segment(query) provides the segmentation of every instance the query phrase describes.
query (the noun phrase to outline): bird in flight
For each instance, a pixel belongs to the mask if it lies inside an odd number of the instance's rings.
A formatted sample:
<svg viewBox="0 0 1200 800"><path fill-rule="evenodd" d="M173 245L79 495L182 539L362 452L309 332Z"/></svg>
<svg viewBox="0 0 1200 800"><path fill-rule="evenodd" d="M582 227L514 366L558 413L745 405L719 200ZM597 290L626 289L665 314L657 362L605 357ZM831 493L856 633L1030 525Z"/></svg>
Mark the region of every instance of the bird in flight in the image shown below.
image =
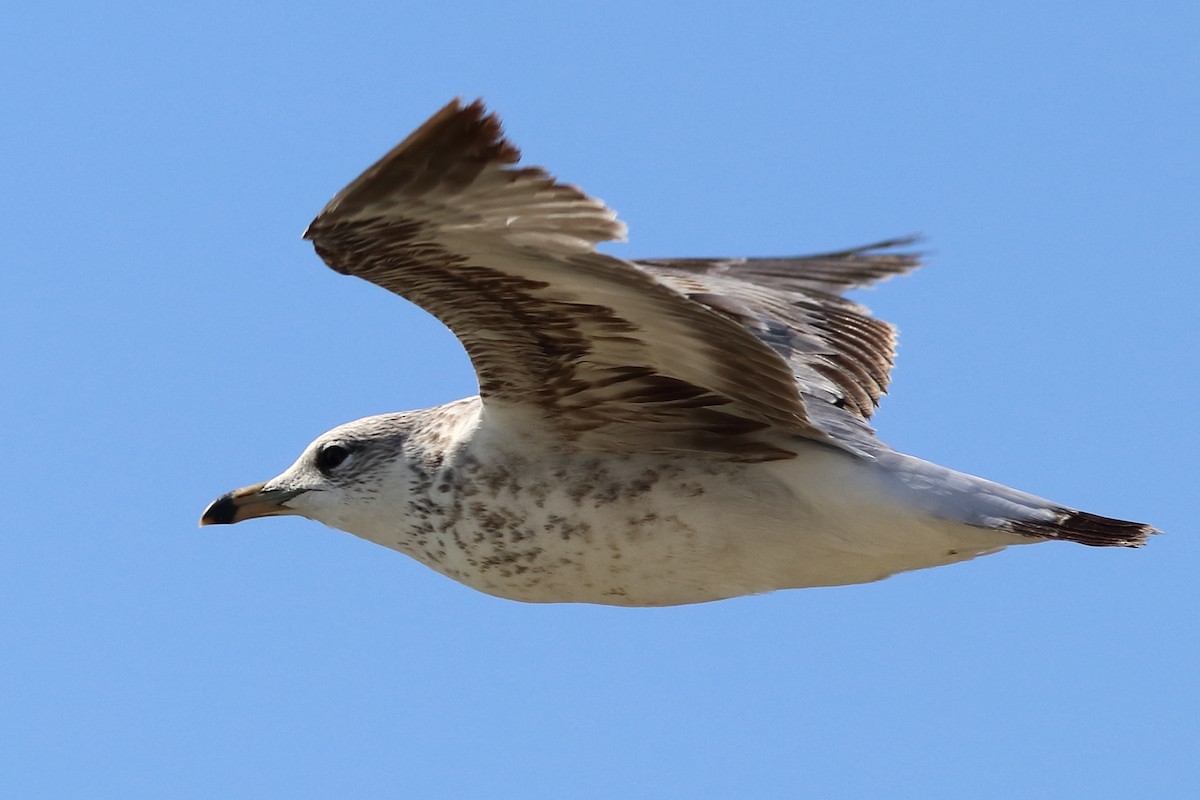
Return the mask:
<svg viewBox="0 0 1200 800"><path fill-rule="evenodd" d="M453 101L334 197L305 231L320 257L336 271L368 280L425 308L460 338L478 375L479 395L429 409L380 415L350 422L319 436L280 476L222 495L202 513L202 526L284 514L301 515L397 550L470 587L513 600L655 606L694 603L783 589L871 582L896 573L964 561L1017 544L1059 540L1095 546L1140 546L1155 530L1147 525L1090 514L897 452L878 439L869 419L888 385L896 332L842 293L917 267L904 239L807 257L626 260L596 251L600 242L624 239L625 227L602 202L534 167L518 166L519 152L482 104Z"/></svg>

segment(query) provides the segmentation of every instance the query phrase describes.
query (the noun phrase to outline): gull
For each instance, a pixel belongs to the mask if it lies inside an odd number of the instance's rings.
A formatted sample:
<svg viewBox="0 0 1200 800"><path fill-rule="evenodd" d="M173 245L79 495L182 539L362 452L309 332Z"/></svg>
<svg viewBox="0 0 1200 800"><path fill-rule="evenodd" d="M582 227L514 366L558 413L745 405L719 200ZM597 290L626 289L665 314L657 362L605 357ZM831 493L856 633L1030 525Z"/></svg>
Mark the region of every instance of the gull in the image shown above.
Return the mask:
<svg viewBox="0 0 1200 800"><path fill-rule="evenodd" d="M290 468L271 480L224 494L203 511L201 526L297 514L404 553L454 580L489 594L520 601L656 606L697 603L782 589L868 583L897 573L960 562L1018 544L1056 540L1099 546L1139 547L1155 528L1091 514L894 451L878 438L869 420L888 384L895 348L895 329L842 296L847 290L909 271L919 264L905 239L807 257L627 260L596 251L601 242L624 239L625 227L602 202L534 167L516 166L521 155L480 101L465 105L456 99L335 196L304 233L326 265L405 297L433 314L461 339L478 377L479 395L429 409L373 416L342 425L316 438Z"/></svg>

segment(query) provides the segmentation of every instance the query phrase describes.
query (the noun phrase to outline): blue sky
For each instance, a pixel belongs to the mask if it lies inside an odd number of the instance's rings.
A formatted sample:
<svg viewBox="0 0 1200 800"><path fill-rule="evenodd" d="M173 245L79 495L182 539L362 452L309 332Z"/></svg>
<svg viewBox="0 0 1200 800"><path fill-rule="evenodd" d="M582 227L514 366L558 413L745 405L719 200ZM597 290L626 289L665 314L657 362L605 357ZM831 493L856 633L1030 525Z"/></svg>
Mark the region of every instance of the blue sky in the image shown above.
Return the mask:
<svg viewBox="0 0 1200 800"><path fill-rule="evenodd" d="M1200 656L1195 405L1200 379L1195 317L1200 179L1200 9L1193 3L540 3L138 4L26 4L0 26L0 195L4 258L0 343L3 365L5 551L0 566L0 793L8 797L1065 797L1184 797L1200 780ZM901 326L901 357L877 426L894 447L1098 513L1149 521L1168 531L1140 552L1045 544L867 586L787 592L685 608L648 610L522 605L477 594L389 551L297 518L197 530L198 513L220 492L276 474L319 432L361 415L441 403L475 391L469 364L452 336L422 312L378 289L327 270L298 235L330 196L445 101L484 96L527 157L606 200L631 226L627 256L792 255L920 232L930 253L929 267L863 295L878 315Z"/></svg>

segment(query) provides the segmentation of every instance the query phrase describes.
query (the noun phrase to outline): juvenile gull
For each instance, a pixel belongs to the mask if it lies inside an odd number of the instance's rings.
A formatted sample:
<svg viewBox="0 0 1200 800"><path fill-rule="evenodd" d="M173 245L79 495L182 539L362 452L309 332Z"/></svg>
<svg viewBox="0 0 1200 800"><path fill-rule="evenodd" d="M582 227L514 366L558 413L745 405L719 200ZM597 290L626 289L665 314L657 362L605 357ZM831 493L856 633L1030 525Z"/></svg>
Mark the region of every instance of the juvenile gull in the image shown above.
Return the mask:
<svg viewBox="0 0 1200 800"><path fill-rule="evenodd" d="M321 436L281 476L221 496L202 514L201 525L296 513L407 554L447 576L487 593L522 601L652 606L693 603L780 589L870 582L899 572L963 561L1016 544L1056 539L1097 546L1139 546L1156 530L1146 525L1089 514L896 452L878 440L868 420L889 382L895 330L840 294L918 266L904 239L804 258L673 259L629 261L595 251L599 242L624 239L625 228L601 202L533 167L516 167L520 155L479 101L466 106L452 101L334 198L304 233L330 268L365 279L423 306L459 336L479 377L479 395L430 409L376 416L345 424Z"/></svg>

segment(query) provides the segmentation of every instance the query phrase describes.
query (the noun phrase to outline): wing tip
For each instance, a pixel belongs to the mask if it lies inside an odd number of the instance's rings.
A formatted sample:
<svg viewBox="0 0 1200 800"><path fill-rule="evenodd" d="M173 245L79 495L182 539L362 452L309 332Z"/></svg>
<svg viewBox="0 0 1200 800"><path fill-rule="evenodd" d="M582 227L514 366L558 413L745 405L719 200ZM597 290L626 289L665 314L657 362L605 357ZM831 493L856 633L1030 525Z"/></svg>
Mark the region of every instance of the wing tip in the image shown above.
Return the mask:
<svg viewBox="0 0 1200 800"><path fill-rule="evenodd" d="M520 160L521 150L506 138L501 120L496 112L488 111L484 98L477 98L464 106L462 98L458 97L446 104L408 138L414 138L428 127L431 138L444 135L448 131L461 131L466 135L467 143L476 150L467 154L483 162L513 164Z"/></svg>
<svg viewBox="0 0 1200 800"><path fill-rule="evenodd" d="M439 186L452 189L467 185L489 164L513 165L521 159L521 150L506 138L499 115L489 111L481 97L465 104L460 96L446 104L337 194L317 216L304 232L303 238L312 239L318 225L352 215L398 191L421 194Z"/></svg>
<svg viewBox="0 0 1200 800"><path fill-rule="evenodd" d="M845 276L849 283L847 288L868 286L874 283L911 272L923 265L927 250L910 249L926 240L919 234L911 234L905 236L895 237L865 245L838 251L810 256L814 260L824 259L843 262L849 267L857 266L862 272L850 272Z"/></svg>

